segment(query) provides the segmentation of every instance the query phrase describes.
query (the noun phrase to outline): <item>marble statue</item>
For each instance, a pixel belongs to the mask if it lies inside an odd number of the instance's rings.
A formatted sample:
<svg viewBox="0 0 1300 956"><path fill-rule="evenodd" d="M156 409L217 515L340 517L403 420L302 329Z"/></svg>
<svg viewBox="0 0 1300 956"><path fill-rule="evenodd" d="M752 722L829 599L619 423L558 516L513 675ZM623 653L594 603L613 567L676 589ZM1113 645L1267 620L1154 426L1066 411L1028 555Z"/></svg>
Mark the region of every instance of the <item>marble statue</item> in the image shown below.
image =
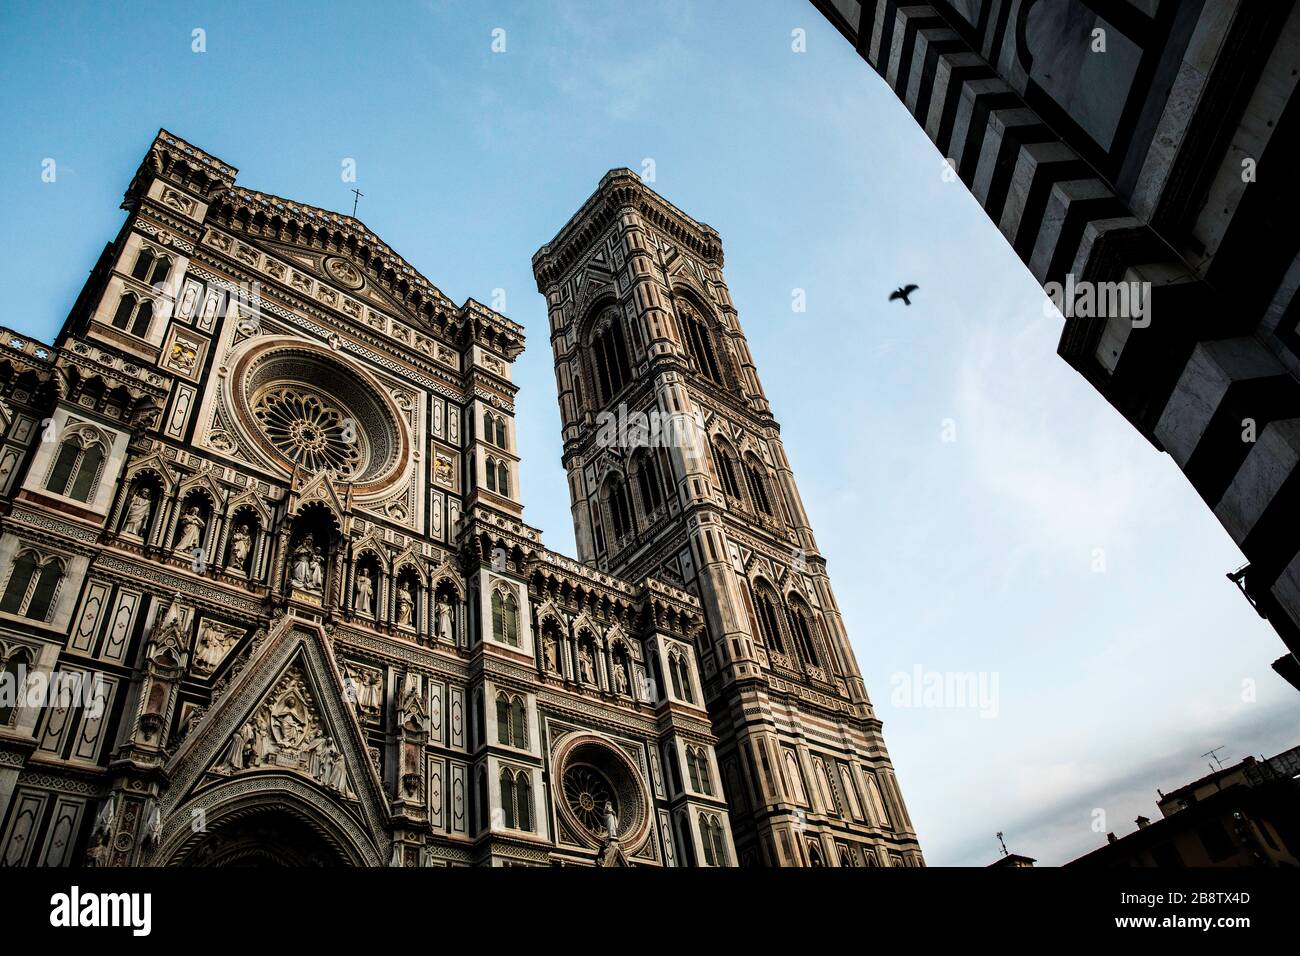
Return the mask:
<svg viewBox="0 0 1300 956"><path fill-rule="evenodd" d="M450 601L443 600L438 603L438 626L437 633L440 640L450 643L454 643L454 637Z"/></svg>
<svg viewBox="0 0 1300 956"><path fill-rule="evenodd" d="M310 590L312 577L311 563L315 547L313 535L307 534L292 552L292 563L291 584L295 589Z"/></svg>
<svg viewBox="0 0 1300 956"><path fill-rule="evenodd" d="M181 519L182 531L176 546L177 551L188 552L199 547L202 533L206 523L202 518L198 506L192 504Z"/></svg>
<svg viewBox="0 0 1300 956"><path fill-rule="evenodd" d="M243 572L251 547L251 536L247 525L239 525L233 533L231 547L231 559L230 566Z"/></svg>
<svg viewBox="0 0 1300 956"><path fill-rule="evenodd" d="M129 504L126 518L123 527L123 532L143 537L152 508L153 501L145 488L137 488L133 494Z"/></svg>
<svg viewBox="0 0 1300 956"><path fill-rule="evenodd" d="M397 625L411 625L413 614L413 598L411 590L408 584L404 583L398 586L397 609Z"/></svg>
<svg viewBox="0 0 1300 956"><path fill-rule="evenodd" d="M544 661L546 669L551 672L558 672L558 661L557 657L558 649L558 643L555 637L551 634L547 634L544 639Z"/></svg>
<svg viewBox="0 0 1300 956"><path fill-rule="evenodd" d="M611 801L606 800L603 808L605 825L608 839L612 841L617 839L618 829L618 820Z"/></svg>
<svg viewBox="0 0 1300 956"><path fill-rule="evenodd" d="M373 614L372 600L374 587L372 579L368 573L362 572L357 575L354 596L354 606L357 613L369 616Z"/></svg>

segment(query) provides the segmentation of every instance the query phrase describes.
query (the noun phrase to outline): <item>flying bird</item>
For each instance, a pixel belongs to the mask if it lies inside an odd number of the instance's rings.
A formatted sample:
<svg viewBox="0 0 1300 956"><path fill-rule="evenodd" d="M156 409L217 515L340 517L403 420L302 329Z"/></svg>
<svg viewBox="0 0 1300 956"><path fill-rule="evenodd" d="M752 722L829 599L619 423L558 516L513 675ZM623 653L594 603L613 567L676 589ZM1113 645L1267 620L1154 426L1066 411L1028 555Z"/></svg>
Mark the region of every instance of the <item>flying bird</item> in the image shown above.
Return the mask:
<svg viewBox="0 0 1300 956"><path fill-rule="evenodd" d="M910 302L909 298L910 294L917 290L918 286L914 284L909 284L893 291L889 297L889 301L900 299L904 302L904 304L910 306Z"/></svg>

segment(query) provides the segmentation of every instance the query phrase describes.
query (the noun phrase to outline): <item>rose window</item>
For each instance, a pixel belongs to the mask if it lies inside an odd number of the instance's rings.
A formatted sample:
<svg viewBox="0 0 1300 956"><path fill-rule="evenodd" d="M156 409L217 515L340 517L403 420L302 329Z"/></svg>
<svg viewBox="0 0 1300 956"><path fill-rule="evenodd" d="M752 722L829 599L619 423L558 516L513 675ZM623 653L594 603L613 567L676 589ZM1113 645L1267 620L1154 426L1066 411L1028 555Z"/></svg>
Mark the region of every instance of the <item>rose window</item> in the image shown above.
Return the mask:
<svg viewBox="0 0 1300 956"><path fill-rule="evenodd" d="M350 477L357 473L367 458L363 435L359 433L356 421L344 410L320 395L298 387L285 386L266 390L256 396L252 410L268 439L284 457L310 471L331 471L343 477Z"/></svg>
<svg viewBox="0 0 1300 956"><path fill-rule="evenodd" d="M576 764L566 768L562 779L564 798L568 807L583 826L594 835L603 836L607 831L605 816L605 806L607 801L612 805L616 816L618 812L618 799L608 780L598 771L588 765Z"/></svg>
<svg viewBox="0 0 1300 956"><path fill-rule="evenodd" d="M613 742L592 733L569 734L560 744L555 754L559 794L556 804L559 815L571 834L589 847L600 847L608 836L607 803L614 816L617 836L628 853L635 852L649 835L652 801L642 779L642 770Z"/></svg>
<svg viewBox="0 0 1300 956"><path fill-rule="evenodd" d="M236 363L231 375L235 391L233 405L240 428L269 460L297 467L310 474L329 472L339 479L355 483L362 494L390 486L402 476L410 461L410 442L401 411L367 375L326 350L310 344L269 342L255 345Z"/></svg>

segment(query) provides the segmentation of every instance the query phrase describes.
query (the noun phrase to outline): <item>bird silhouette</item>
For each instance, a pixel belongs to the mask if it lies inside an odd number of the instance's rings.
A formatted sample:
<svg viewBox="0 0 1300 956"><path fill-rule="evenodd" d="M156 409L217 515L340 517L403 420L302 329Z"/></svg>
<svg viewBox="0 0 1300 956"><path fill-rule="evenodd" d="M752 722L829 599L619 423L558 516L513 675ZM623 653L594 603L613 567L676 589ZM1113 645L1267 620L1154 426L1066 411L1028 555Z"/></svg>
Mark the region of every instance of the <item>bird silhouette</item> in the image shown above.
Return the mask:
<svg viewBox="0 0 1300 956"><path fill-rule="evenodd" d="M889 297L889 301L900 299L904 302L904 304L910 306L909 295L919 288L914 284L909 284L893 291Z"/></svg>

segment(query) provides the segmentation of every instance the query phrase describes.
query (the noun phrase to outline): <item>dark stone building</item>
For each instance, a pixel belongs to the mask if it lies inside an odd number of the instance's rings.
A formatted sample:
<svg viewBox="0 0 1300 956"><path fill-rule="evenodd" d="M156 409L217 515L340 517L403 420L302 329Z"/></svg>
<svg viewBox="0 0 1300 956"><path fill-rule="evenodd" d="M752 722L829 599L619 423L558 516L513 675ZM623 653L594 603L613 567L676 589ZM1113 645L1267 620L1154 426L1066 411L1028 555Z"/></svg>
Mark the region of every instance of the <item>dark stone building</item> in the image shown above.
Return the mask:
<svg viewBox="0 0 1300 956"><path fill-rule="evenodd" d="M1300 687L1300 427L1300 312L1295 295L1300 276L1293 220L1297 210L1295 85L1300 74L1300 12L1291 0L1261 3L1196 0L944 0L916 4L885 0L812 0L905 105L1065 317L1058 351L1158 449L1170 454L1250 562L1233 577L1256 609L1272 623L1290 651L1273 666Z"/></svg>

